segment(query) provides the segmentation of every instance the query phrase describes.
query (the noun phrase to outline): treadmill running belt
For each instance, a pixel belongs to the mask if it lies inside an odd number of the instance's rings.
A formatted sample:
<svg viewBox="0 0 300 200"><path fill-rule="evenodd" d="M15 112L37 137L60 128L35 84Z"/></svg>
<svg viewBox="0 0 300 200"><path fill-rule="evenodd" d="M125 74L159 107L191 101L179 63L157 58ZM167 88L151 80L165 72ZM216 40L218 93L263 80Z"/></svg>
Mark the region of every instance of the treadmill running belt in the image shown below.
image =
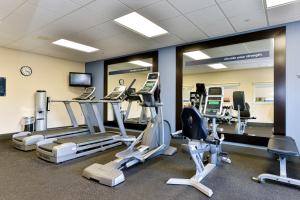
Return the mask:
<svg viewBox="0 0 300 200"><path fill-rule="evenodd" d="M106 138L110 138L118 134L109 133L105 132L107 133L101 133L90 135L85 135L77 137L73 137L60 139L56 141L55 142L55 143L60 144L67 143L71 143L80 144L87 143L99 140L105 140Z"/></svg>

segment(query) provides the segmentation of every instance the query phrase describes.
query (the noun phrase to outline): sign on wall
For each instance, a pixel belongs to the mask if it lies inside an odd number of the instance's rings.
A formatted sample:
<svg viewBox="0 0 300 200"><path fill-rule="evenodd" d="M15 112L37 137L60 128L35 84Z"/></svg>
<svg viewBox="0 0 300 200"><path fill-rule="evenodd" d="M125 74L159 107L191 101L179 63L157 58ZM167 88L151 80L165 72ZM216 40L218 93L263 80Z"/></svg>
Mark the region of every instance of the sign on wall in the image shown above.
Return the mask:
<svg viewBox="0 0 300 200"><path fill-rule="evenodd" d="M6 96L6 78L2 77L0 77L0 96Z"/></svg>
<svg viewBox="0 0 300 200"><path fill-rule="evenodd" d="M260 52L256 52L244 54L234 55L222 57L211 58L199 60L189 61L186 62L186 66L200 65L207 64L219 63L230 62L238 61L242 60L246 60L262 58L270 57L270 55L269 51L262 51Z"/></svg>

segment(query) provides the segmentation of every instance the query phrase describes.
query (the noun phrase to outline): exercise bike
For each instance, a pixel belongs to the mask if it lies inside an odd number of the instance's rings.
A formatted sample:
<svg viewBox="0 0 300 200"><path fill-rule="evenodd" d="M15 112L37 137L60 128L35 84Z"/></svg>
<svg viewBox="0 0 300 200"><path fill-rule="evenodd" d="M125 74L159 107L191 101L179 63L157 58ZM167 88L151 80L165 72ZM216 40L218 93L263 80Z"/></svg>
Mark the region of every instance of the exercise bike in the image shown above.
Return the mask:
<svg viewBox="0 0 300 200"><path fill-rule="evenodd" d="M188 151L194 162L196 166L196 174L192 178L188 179L184 179L172 178L167 181L167 184L178 185L189 185L194 187L206 195L210 197L213 195L213 191L209 188L200 182L222 161L227 163L231 163L231 161L227 154L222 151L221 146L224 139L224 135L222 135L220 139L217 132L217 126L218 126L216 122L217 118L222 118L224 114L222 110L223 98L223 88L219 87L212 87L208 89L208 94L205 103L204 113L203 117L197 108L194 107L184 108L181 117L183 127L182 131L179 131L173 134L182 134L188 141ZM206 128L205 123L204 117L208 118L212 120L212 128L211 132ZM204 165L203 161L204 159L205 153L209 153L209 164Z"/></svg>

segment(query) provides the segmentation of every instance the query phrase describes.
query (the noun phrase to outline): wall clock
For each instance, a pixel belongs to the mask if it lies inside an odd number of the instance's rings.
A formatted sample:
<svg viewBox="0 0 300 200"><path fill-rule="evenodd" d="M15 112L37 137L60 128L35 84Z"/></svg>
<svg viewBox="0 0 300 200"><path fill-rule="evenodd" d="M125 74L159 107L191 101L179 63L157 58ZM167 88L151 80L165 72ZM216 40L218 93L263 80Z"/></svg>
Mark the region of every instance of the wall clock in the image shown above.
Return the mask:
<svg viewBox="0 0 300 200"><path fill-rule="evenodd" d="M32 68L28 66L22 66L20 69L21 74L24 76L30 76L32 73Z"/></svg>

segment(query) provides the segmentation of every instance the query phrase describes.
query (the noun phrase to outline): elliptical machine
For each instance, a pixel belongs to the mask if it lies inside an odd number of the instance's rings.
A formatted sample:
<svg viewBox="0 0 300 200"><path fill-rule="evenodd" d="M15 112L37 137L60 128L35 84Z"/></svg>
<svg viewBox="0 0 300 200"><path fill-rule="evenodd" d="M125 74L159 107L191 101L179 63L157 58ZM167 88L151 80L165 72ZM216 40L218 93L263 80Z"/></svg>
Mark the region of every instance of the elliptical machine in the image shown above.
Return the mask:
<svg viewBox="0 0 300 200"><path fill-rule="evenodd" d="M132 122L140 124L147 124L148 120L146 107L142 106L140 115L138 119L129 119L129 117L133 102L138 102L136 103L141 104L142 102L141 96L136 93L136 89L132 87L131 87L126 91L124 100L129 102L126 110L124 111L123 120L125 122ZM136 82L136 79L134 79L132 85Z"/></svg>
<svg viewBox="0 0 300 200"><path fill-rule="evenodd" d="M172 155L176 153L177 149L170 146L171 135L165 131L162 109L163 104L160 102L159 93L159 72L149 73L146 81L141 89L136 93L142 96L142 105L149 108L152 116L150 121L148 123L146 128L127 149L116 154L117 159L108 163L104 165L98 164L94 164L84 169L83 176L87 178L96 180L100 183L109 186L115 186L125 181L125 178L122 170L130 167L138 163L142 163L151 158L161 155Z"/></svg>
<svg viewBox="0 0 300 200"><path fill-rule="evenodd" d="M208 89L208 94L205 102L204 117L212 119L212 125L213 123L211 134L205 126L205 121L203 117L199 111L194 107L190 107L184 108L181 117L183 129L173 134L182 134L188 141L188 145L189 153L193 160L196 166L196 174L192 178L188 179L182 179L172 178L167 181L167 184L178 185L189 185L194 187L202 192L206 195L210 197L212 196L213 192L211 189L200 183L206 176L208 174L222 161L229 163L231 163L230 159L226 153L222 152L221 145L224 139L224 135L222 135L220 139L217 132L217 126L218 126L216 122L217 118L221 118L223 115L222 107L223 101L223 87L212 87ZM203 162L205 153L210 153L209 163L205 166Z"/></svg>

